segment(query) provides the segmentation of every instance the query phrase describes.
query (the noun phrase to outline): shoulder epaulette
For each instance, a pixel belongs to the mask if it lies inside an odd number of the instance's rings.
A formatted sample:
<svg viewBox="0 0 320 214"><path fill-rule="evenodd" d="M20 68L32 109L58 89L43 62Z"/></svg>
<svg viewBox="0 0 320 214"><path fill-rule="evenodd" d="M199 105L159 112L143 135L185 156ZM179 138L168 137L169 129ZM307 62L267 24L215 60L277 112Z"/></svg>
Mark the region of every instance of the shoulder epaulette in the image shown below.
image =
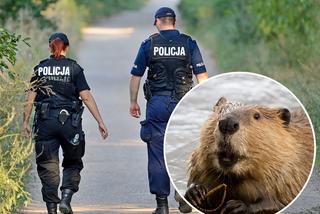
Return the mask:
<svg viewBox="0 0 320 214"><path fill-rule="evenodd" d="M154 37L159 35L159 33L155 33L151 35L150 34L149 39L150 39Z"/></svg>
<svg viewBox="0 0 320 214"><path fill-rule="evenodd" d="M192 39L192 37L186 34L182 33L180 35L184 37Z"/></svg>
<svg viewBox="0 0 320 214"><path fill-rule="evenodd" d="M75 63L77 63L77 61L73 59L69 58L64 58Z"/></svg>
<svg viewBox="0 0 320 214"><path fill-rule="evenodd" d="M49 58L47 58L42 60L38 63L40 64L45 62L49 60Z"/></svg>

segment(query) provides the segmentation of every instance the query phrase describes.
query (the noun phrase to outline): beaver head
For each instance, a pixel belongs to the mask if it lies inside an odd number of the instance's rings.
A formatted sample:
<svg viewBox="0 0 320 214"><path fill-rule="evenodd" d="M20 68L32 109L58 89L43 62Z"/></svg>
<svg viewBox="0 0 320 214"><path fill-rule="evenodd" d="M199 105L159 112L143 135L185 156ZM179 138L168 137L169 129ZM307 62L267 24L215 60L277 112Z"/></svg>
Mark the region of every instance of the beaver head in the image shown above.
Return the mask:
<svg viewBox="0 0 320 214"><path fill-rule="evenodd" d="M277 149L283 149L280 145L290 141L290 135L287 129L290 123L291 114L287 108L272 108L257 106L246 106L240 103L235 103L227 102L225 98L221 98L213 109L217 114L215 121L212 125L213 130L211 138L215 142L209 145L208 150L211 150L213 166L225 175L233 175L240 178L244 176L249 176L251 171L254 175L255 168L264 163L268 165L270 161L270 156L277 155Z"/></svg>

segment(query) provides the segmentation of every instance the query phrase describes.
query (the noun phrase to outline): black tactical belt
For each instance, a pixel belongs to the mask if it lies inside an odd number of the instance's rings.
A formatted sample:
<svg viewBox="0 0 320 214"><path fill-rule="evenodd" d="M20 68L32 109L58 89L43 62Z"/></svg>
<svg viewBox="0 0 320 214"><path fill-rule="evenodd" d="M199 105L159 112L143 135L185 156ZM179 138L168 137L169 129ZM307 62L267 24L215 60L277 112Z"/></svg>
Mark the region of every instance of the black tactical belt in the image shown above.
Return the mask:
<svg viewBox="0 0 320 214"><path fill-rule="evenodd" d="M61 124L63 125L66 121L72 114L74 112L69 111L66 109L52 109L48 110L47 116L44 118L40 116L40 119L47 119L54 118L58 118L59 122L63 123Z"/></svg>
<svg viewBox="0 0 320 214"><path fill-rule="evenodd" d="M169 96L173 95L173 91L154 91L153 93L152 91L152 96Z"/></svg>

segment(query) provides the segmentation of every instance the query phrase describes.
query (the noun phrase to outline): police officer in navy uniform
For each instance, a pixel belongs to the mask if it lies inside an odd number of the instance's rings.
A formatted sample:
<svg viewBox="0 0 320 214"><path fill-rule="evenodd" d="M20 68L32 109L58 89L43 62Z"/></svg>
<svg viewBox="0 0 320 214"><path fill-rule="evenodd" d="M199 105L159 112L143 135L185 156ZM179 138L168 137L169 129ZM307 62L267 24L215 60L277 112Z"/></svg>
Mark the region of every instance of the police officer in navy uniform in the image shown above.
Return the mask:
<svg viewBox="0 0 320 214"><path fill-rule="evenodd" d="M73 60L65 57L67 53L69 45L69 41L67 37L64 33L55 33L49 37L49 45L52 55L47 59L41 61L34 69L34 75L31 80L32 87L28 92L26 105L24 115L23 130L26 135L31 135L31 130L28 124L34 102L36 108L35 115L34 130L37 170L42 183L42 193L43 199L46 203L49 214L57 214L57 204L60 203L59 210L63 213L73 213L70 203L72 195L79 190L80 176L80 172L83 167L82 157L85 151L85 142L81 116L84 108L82 102L86 105L98 123L98 127L103 139L107 137L108 133L86 80L82 68ZM63 152L63 177L60 189L62 191L61 200L58 196L58 189L60 181L59 168L59 149L61 145Z"/></svg>
<svg viewBox="0 0 320 214"><path fill-rule="evenodd" d="M134 117L139 118L141 114L137 99L140 81L147 67L147 79L143 87L146 100L147 98L146 118L141 124L141 139L147 143L148 153L148 175L150 192L156 195L157 207L153 214L165 214L169 213L167 198L170 193L170 181L165 167L163 149L163 144L165 129L170 116L178 101L191 89L193 84L192 79L194 73L198 82L201 82L209 77L202 59L197 43L189 36L181 33L175 29L176 14L171 8L163 7L156 11L154 24L160 32L151 36L142 43L131 72L132 75L130 83L130 100L131 98L130 114Z"/></svg>

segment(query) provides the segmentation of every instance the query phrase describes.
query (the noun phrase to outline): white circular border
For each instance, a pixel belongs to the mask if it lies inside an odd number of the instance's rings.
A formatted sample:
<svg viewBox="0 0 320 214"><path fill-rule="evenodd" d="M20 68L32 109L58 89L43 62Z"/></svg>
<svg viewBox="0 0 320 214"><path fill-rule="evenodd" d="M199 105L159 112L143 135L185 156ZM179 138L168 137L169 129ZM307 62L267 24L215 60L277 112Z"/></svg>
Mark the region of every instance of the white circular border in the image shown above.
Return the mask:
<svg viewBox="0 0 320 214"><path fill-rule="evenodd" d="M317 150L316 145L316 138L312 121L309 115L304 106L294 93L292 92L285 86L279 82L267 76L259 74L252 72L238 71L234 71L232 72L228 72L212 76L201 83L192 88L179 102L176 106L171 115L168 121L167 126L165 131L164 142L164 157L166 169L168 173L171 182L175 189L179 194L184 201L194 210L195 210L200 213L203 213L193 206L190 202L185 199L184 194L180 194L180 192L177 188L173 181L172 177L171 177L167 162L166 153L166 141L168 125L169 125L170 121L176 110L179 106L182 100L186 98L191 91L195 90L203 84L204 84L214 78L230 75L238 74L247 75L257 76L263 78L268 79L281 87L295 98L302 108L305 114L306 114L312 130L314 145L314 151L312 167L309 174L308 178L303 187L298 194L289 204L279 211L276 213L280 213L286 210L290 205L294 203L295 200L299 198L300 195L306 187L309 182L310 178L311 178L315 163L316 153Z"/></svg>

